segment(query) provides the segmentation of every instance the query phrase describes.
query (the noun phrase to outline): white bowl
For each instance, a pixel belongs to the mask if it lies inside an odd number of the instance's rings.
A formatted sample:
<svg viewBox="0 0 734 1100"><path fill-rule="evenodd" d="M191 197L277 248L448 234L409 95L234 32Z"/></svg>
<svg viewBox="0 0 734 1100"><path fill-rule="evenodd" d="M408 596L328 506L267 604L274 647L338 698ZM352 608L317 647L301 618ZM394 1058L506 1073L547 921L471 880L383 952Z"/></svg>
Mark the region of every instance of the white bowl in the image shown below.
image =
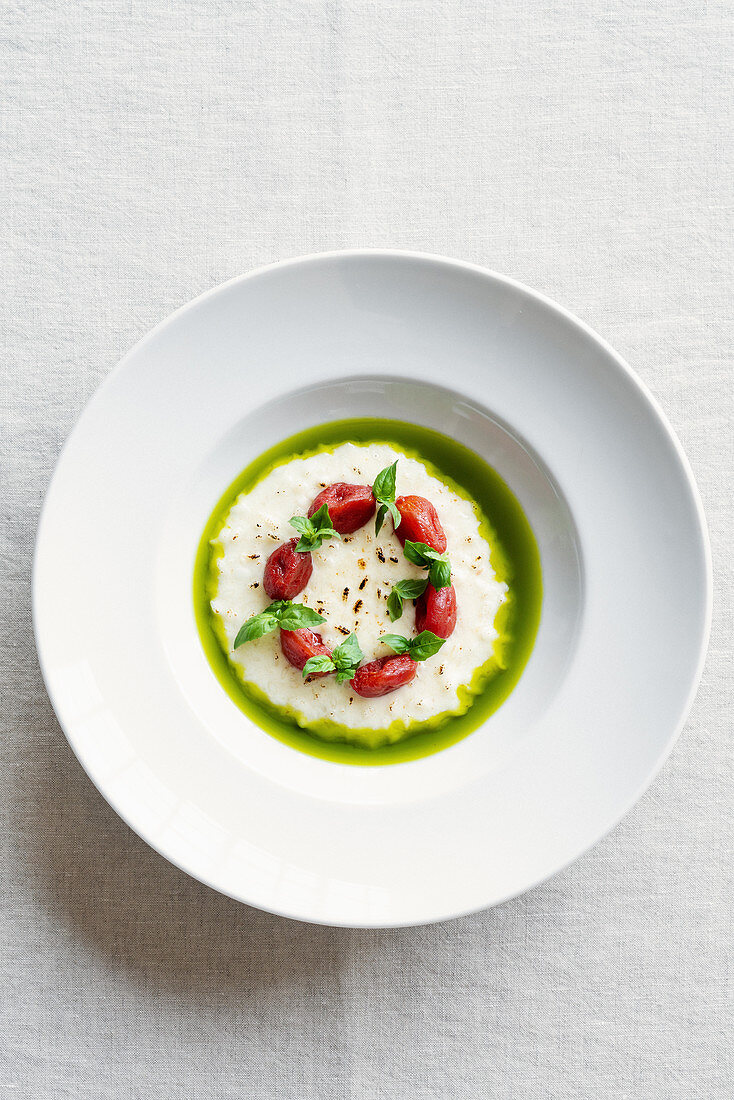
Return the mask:
<svg viewBox="0 0 734 1100"><path fill-rule="evenodd" d="M653 399L622 360L581 322L528 288L474 266L420 254L368 251L316 256L264 268L204 295L161 324L124 359L91 400L64 449L45 502L37 541L33 593L37 645L48 691L67 737L94 783L130 826L167 858L215 889L256 906L300 919L343 925L388 926L429 922L483 908L522 892L566 865L601 837L635 802L666 758L689 710L702 667L709 627L711 592L709 547L698 493L681 447ZM252 724L221 689L202 651L193 616L192 571L198 539L215 501L240 470L268 446L300 429L337 418L373 415L414 421L459 438L496 468L518 497L539 540L545 599L535 650L512 696L480 729L432 757L386 767L355 767L316 759L291 749Z"/></svg>

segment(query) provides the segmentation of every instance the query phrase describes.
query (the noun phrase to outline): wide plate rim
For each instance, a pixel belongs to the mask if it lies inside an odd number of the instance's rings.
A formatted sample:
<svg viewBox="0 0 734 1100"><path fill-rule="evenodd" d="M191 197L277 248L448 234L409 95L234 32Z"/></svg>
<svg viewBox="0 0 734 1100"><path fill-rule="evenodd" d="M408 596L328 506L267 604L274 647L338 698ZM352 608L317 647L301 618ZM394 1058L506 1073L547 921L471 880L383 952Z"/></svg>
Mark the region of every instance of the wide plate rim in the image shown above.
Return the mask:
<svg viewBox="0 0 734 1100"><path fill-rule="evenodd" d="M458 918L499 905L530 891L571 865L610 833L645 793L665 763L685 725L702 677L711 630L713 599L713 575L710 539L701 497L689 460L657 397L621 355L587 323L552 298L511 277L479 264L424 251L377 248L355 248L306 254L261 265L213 287L181 305L146 332L104 377L81 411L60 450L40 508L31 573L31 605L35 645L42 677L59 725L85 772L101 795L130 828L165 859L206 886L235 900L296 921L338 927L371 928L416 927ZM678 720L648 773L612 821L569 858L521 888L490 900L484 906L448 907L443 912L416 919L356 922L309 916L273 905L264 906L239 892L230 891L164 850L128 817L123 806L93 778L75 741L72 725L63 715L63 707L54 695L46 665L39 621L37 571L48 506L66 453L86 415L101 393L125 370L126 365L179 318L234 287L282 269L352 258L418 261L477 275L529 298L590 339L637 390L672 446L694 509L705 570L705 603L696 664Z"/></svg>

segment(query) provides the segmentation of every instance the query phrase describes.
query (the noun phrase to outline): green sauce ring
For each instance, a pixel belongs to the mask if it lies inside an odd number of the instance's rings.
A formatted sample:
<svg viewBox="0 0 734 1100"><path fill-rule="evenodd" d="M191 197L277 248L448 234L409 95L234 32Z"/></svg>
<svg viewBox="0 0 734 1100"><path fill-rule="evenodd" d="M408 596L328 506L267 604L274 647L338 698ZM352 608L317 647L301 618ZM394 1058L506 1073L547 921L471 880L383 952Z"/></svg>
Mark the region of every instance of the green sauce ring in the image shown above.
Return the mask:
<svg viewBox="0 0 734 1100"><path fill-rule="evenodd" d="M201 642L214 674L231 699L256 725L287 745L321 759L358 765L398 763L428 756L463 739L498 709L515 687L530 656L539 625L542 601L542 579L539 553L533 532L518 502L502 478L474 452L439 432L402 421L365 418L330 422L288 437L252 461L226 490L211 513L199 543L194 570L194 609ZM362 445L386 444L421 462L427 471L472 504L479 520L480 532L490 546L490 562L497 578L508 585L508 593L494 620L498 633L491 658L475 670L470 683L458 688L459 706L414 724L398 720L380 729L354 729L328 719L308 721L294 707L275 705L257 685L246 680L240 667L230 660L223 625L210 606L217 587L217 565L224 551L217 538L236 498L252 489L275 468L294 460L328 452L347 442Z"/></svg>

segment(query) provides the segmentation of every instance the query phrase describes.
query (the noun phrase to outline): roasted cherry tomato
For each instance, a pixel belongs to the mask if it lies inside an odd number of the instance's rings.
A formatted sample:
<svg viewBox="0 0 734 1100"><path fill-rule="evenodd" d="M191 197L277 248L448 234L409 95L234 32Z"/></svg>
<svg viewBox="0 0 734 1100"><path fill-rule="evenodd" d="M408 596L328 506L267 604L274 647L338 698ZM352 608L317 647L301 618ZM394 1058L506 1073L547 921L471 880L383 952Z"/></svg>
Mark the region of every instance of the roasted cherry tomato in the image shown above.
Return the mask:
<svg viewBox="0 0 734 1100"><path fill-rule="evenodd" d="M408 654L380 658L360 667L351 682L351 687L358 695L368 698L382 696L394 691L413 680L417 672L417 665Z"/></svg>
<svg viewBox="0 0 734 1100"><path fill-rule="evenodd" d="M271 600L291 600L306 587L313 570L312 558L309 552L302 553L295 550L298 539L294 538L276 548L266 562L263 579L263 587Z"/></svg>
<svg viewBox="0 0 734 1100"><path fill-rule="evenodd" d="M280 641L282 652L291 665L300 670L304 668L305 664L311 657L324 655L331 657L331 651L323 642L321 635L307 628L302 628L294 631L280 630ZM309 681L313 679L329 675L329 672L319 672L307 677Z"/></svg>
<svg viewBox="0 0 734 1100"><path fill-rule="evenodd" d="M364 525L375 514L376 504L371 488L365 485L349 484L340 482L331 484L316 496L308 511L309 518L323 505L327 505L334 529L341 534L352 533Z"/></svg>
<svg viewBox="0 0 734 1100"><path fill-rule="evenodd" d="M453 585L437 590L429 584L422 595L416 600L415 617L416 630L419 634L424 630L429 630L439 637L446 639L452 634L456 626L457 614L457 605L455 591Z"/></svg>
<svg viewBox="0 0 734 1100"><path fill-rule="evenodd" d="M406 540L424 543L440 553L446 551L447 541L436 510L432 503L425 498L418 496L400 496L395 502L401 516L401 522L396 530L397 537L403 546Z"/></svg>

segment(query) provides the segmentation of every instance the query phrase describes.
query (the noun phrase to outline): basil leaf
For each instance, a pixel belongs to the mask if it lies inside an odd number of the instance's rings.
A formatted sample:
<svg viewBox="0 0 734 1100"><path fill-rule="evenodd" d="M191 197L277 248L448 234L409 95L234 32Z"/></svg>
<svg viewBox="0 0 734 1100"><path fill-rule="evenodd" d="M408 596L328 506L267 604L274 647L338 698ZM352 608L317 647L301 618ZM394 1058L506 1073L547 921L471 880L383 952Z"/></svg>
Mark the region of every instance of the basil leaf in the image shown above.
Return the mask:
<svg viewBox="0 0 734 1100"><path fill-rule="evenodd" d="M396 489L396 472L398 459L392 465L382 470L377 476L372 487L375 498L378 502L385 504L394 502Z"/></svg>
<svg viewBox="0 0 734 1100"><path fill-rule="evenodd" d="M403 599L416 599L424 593L428 583L427 579L422 578L399 580L394 587L393 591L398 591L400 595Z"/></svg>
<svg viewBox="0 0 734 1100"><path fill-rule="evenodd" d="M413 563L429 570L429 579L434 588L438 589L448 587L451 583L451 574L449 558L447 552L441 553L424 543L406 540L404 548L404 556Z"/></svg>
<svg viewBox="0 0 734 1100"><path fill-rule="evenodd" d="M282 611L279 616L279 624L281 628L290 631L315 626L325 622L325 618L307 606L299 604L292 604Z"/></svg>
<svg viewBox="0 0 734 1100"><path fill-rule="evenodd" d="M431 551L430 547L423 543L406 539L403 550L404 556L411 562L421 567L428 568L430 560L425 551Z"/></svg>
<svg viewBox="0 0 734 1100"><path fill-rule="evenodd" d="M309 552L320 547L325 540L333 538L341 539L341 536L333 527L327 504L323 504L312 517L304 516L292 516L289 522L297 530L301 536L296 546L296 552Z"/></svg>
<svg viewBox="0 0 734 1100"><path fill-rule="evenodd" d="M353 678L364 656L355 633L351 633L333 652L333 660L337 670L336 679L340 684Z"/></svg>
<svg viewBox="0 0 734 1100"><path fill-rule="evenodd" d="M351 633L341 644L334 649L333 654L334 661L338 669L343 669L353 665L357 665L363 660L364 656L355 633Z"/></svg>
<svg viewBox="0 0 734 1100"><path fill-rule="evenodd" d="M399 654L409 654L412 659L418 662L424 661L435 654L444 645L445 639L440 638L431 631L424 630L414 638L410 640L400 635L384 635L379 640Z"/></svg>
<svg viewBox="0 0 734 1100"><path fill-rule="evenodd" d="M437 560L432 563L429 572L429 578L432 585L436 590L451 586L451 570L448 560L443 561Z"/></svg>
<svg viewBox="0 0 734 1100"><path fill-rule="evenodd" d="M330 672L334 670L335 666L333 660L327 655L323 654L321 655L316 655L308 659L303 668L302 672L304 679L315 673L326 672Z"/></svg>
<svg viewBox="0 0 734 1100"><path fill-rule="evenodd" d="M382 470L377 476L372 488L378 507L375 524L375 534L378 535L388 511L393 519L394 528L398 527L401 521L401 514L395 505L396 479L396 472L398 459L392 465Z"/></svg>
<svg viewBox="0 0 734 1100"><path fill-rule="evenodd" d="M414 661L421 662L436 654L445 643L445 639L439 637L430 631L424 630L413 639L409 644L409 649L410 655Z"/></svg>
<svg viewBox="0 0 734 1100"><path fill-rule="evenodd" d="M261 612L247 620L239 630L234 642L234 649L248 641L254 640L273 630L279 626L283 629L294 630L323 623L327 620L305 605L295 604L288 600L281 600L273 602Z"/></svg>
<svg viewBox="0 0 734 1100"><path fill-rule="evenodd" d="M247 642L259 638L275 629L279 623L279 615L272 613L268 609L252 617L245 622L237 633L234 643L234 649Z"/></svg>
<svg viewBox="0 0 734 1100"><path fill-rule="evenodd" d="M387 608L390 619L393 622L400 618L403 612L403 599L396 586L391 592L387 601Z"/></svg>
<svg viewBox="0 0 734 1100"><path fill-rule="evenodd" d="M352 633L338 646L334 650L331 658L325 655L317 656L309 659L304 667L304 677L314 672L331 671L336 670L336 679L338 684L350 680L354 677L357 667L364 658L356 634Z"/></svg>
<svg viewBox="0 0 734 1100"><path fill-rule="evenodd" d="M299 516L292 516L289 522L300 534L304 535L313 533L313 525L309 517Z"/></svg>
<svg viewBox="0 0 734 1100"><path fill-rule="evenodd" d="M402 616L404 600L415 599L422 595L427 586L427 579L418 579L409 579L398 581L393 588L387 602L387 608L391 621L395 621Z"/></svg>
<svg viewBox="0 0 734 1100"><path fill-rule="evenodd" d="M309 521L317 532L321 530L333 529L332 523L327 504L325 502L309 519Z"/></svg>
<svg viewBox="0 0 734 1100"><path fill-rule="evenodd" d="M395 653L400 654L408 653L411 647L411 643L408 639L401 635L393 634L388 634L383 636L379 639L382 643L393 649Z"/></svg>
<svg viewBox="0 0 734 1100"><path fill-rule="evenodd" d="M447 554L438 552L432 547L426 543L406 540L404 551L406 557L418 564L427 567L431 561L438 560L445 560Z"/></svg>
<svg viewBox="0 0 734 1100"><path fill-rule="evenodd" d="M264 611L278 615L285 609L291 606L292 601L288 600L280 600L271 602Z"/></svg>

